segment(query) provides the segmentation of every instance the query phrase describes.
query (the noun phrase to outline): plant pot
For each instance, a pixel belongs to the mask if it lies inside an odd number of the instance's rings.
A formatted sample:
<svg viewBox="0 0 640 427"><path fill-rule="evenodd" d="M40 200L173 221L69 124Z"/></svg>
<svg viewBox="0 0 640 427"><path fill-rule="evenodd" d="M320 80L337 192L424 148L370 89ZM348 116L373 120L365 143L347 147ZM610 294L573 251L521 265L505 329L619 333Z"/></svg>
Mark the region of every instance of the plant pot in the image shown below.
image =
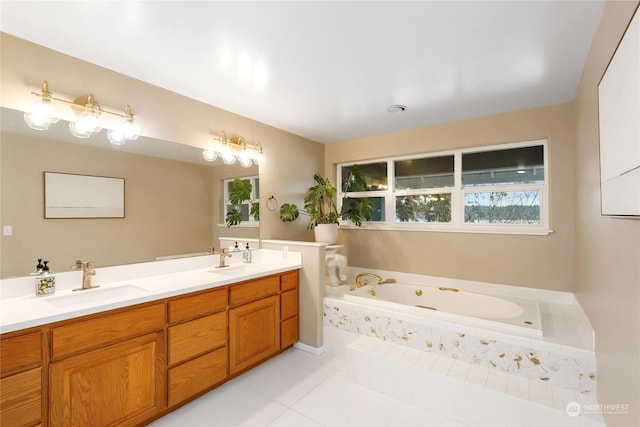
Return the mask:
<svg viewBox="0 0 640 427"><path fill-rule="evenodd" d="M314 227L315 241L321 243L326 243L329 245L333 245L337 240L338 224L319 224Z"/></svg>

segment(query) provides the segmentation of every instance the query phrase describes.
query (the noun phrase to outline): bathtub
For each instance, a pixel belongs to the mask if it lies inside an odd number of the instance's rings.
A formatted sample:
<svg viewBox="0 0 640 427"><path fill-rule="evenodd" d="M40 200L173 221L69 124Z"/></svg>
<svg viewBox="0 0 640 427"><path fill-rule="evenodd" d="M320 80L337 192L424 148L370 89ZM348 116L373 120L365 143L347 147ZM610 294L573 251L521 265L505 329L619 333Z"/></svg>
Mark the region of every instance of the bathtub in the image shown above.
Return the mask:
<svg viewBox="0 0 640 427"><path fill-rule="evenodd" d="M375 284L370 284L344 294L344 300L394 311L428 317L459 321L464 323L531 335L543 336L539 300L519 297L495 296L459 290L453 287L438 287L398 283L381 285Z"/></svg>

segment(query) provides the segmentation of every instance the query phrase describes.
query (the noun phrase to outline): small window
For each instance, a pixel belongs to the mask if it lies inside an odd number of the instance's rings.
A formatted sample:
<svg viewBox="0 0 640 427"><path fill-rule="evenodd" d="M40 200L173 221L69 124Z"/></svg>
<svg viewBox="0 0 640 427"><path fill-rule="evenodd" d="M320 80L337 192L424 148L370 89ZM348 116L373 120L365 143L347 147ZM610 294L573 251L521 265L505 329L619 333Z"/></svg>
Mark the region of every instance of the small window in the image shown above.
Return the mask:
<svg viewBox="0 0 640 427"><path fill-rule="evenodd" d="M495 150L462 154L462 183L464 187L487 185L535 183L539 184L544 183L544 148L541 144L537 146L500 150Z"/></svg>
<svg viewBox="0 0 640 427"><path fill-rule="evenodd" d="M226 218L226 214L233 211L234 209L240 213L242 217L242 221L239 226L245 226L254 227L259 225L259 215L257 218L251 214L251 205L248 201L240 205L230 204L229 195L233 188L234 179L226 179L224 182L224 214L222 218ZM252 187L251 196L251 201L258 204L260 199L259 192L259 176L251 176L249 177L242 177L241 179L249 181Z"/></svg>
<svg viewBox="0 0 640 427"><path fill-rule="evenodd" d="M423 189L432 188L453 187L454 183L454 155L424 158L414 159L398 160L394 162L395 172L395 189L400 190Z"/></svg>
<svg viewBox="0 0 640 427"><path fill-rule="evenodd" d="M381 163L359 164L357 165L365 179L367 184L366 188L358 188L352 184L348 192L379 191L388 189L387 168L387 162L379 162ZM341 170L342 184L341 191L345 191L347 179L349 179L352 166L343 166Z"/></svg>
<svg viewBox="0 0 640 427"><path fill-rule="evenodd" d="M447 223L451 222L451 193L436 193L438 194L415 195L397 196L395 209L397 222L406 222Z"/></svg>
<svg viewBox="0 0 640 427"><path fill-rule="evenodd" d="M465 194L465 223L486 224L540 224L541 219L540 214L540 190L522 190L520 191L482 192L471 192Z"/></svg>

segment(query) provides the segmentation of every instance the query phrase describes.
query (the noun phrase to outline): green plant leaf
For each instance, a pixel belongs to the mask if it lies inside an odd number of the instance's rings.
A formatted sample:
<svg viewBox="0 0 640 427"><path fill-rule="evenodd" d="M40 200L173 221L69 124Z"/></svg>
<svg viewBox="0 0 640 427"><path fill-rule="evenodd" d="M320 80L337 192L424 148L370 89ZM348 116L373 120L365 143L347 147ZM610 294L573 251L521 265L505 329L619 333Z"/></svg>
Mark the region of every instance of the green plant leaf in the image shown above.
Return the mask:
<svg viewBox="0 0 640 427"><path fill-rule="evenodd" d="M286 203L281 206L280 211L280 219L284 222L292 222L296 220L300 214L298 209L295 204Z"/></svg>
<svg viewBox="0 0 640 427"><path fill-rule="evenodd" d="M240 211L239 211L235 208L233 208L233 209L226 213L226 223L228 227L230 227L234 225L236 225L242 222L242 215Z"/></svg>
<svg viewBox="0 0 640 427"><path fill-rule="evenodd" d="M259 210L259 202L252 202L251 204L250 215L253 216L256 221L259 221L260 217Z"/></svg>
<svg viewBox="0 0 640 427"><path fill-rule="evenodd" d="M232 189L229 194L229 201L233 204L239 205L246 201L250 201L252 186L249 180L245 179L238 179L233 180Z"/></svg>

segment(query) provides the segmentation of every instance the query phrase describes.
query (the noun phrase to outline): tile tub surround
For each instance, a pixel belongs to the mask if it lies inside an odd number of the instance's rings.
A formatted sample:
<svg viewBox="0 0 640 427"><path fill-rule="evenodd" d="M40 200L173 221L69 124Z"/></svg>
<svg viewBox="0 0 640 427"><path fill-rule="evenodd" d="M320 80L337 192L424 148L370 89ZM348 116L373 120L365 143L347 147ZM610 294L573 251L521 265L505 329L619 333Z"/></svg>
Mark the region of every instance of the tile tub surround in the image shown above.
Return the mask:
<svg viewBox="0 0 640 427"><path fill-rule="evenodd" d="M327 289L324 301L324 325L329 326L399 344L506 373L595 396L596 382L596 361L593 346L593 332L586 316L571 294L533 290L540 301L544 337L538 337L514 334L475 325L401 313L396 313L386 309L361 305L343 300L341 294L349 290L347 286L340 289ZM413 282L440 286L444 283L464 289L466 284L462 281L436 278L433 282L427 276ZM464 290L489 292L490 284L473 284ZM521 296L532 297L531 289L521 289ZM395 277L399 273L377 272L384 277ZM510 288L510 294L514 296L514 290Z"/></svg>

